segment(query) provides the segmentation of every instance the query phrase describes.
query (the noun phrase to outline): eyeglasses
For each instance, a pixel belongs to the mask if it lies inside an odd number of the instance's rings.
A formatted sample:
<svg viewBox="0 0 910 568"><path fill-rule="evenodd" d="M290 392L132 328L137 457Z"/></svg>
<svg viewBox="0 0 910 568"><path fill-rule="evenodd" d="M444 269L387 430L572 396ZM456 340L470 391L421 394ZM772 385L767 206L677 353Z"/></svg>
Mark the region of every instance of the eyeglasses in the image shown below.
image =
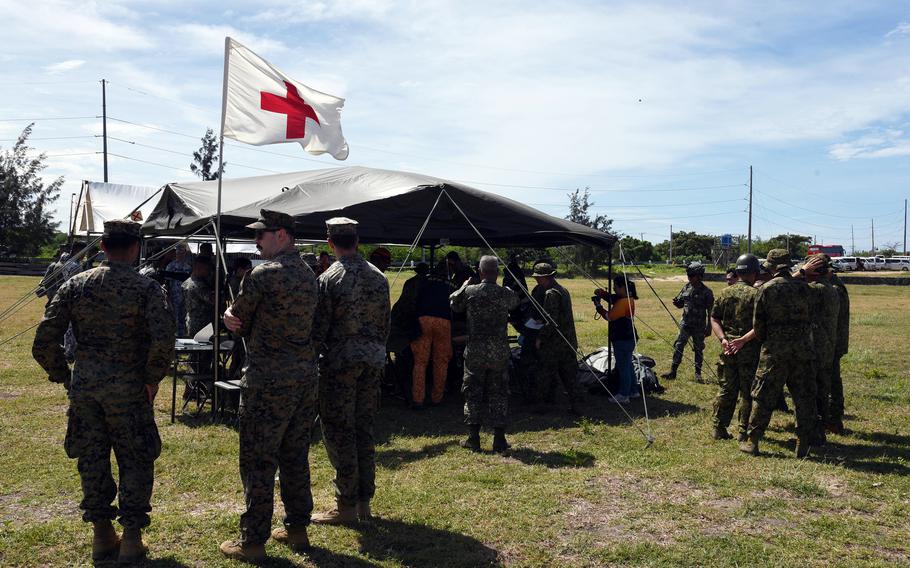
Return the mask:
<svg viewBox="0 0 910 568"><path fill-rule="evenodd" d="M271 233L276 232L280 229L257 229L255 232L255 236L257 239L262 237L265 233Z"/></svg>

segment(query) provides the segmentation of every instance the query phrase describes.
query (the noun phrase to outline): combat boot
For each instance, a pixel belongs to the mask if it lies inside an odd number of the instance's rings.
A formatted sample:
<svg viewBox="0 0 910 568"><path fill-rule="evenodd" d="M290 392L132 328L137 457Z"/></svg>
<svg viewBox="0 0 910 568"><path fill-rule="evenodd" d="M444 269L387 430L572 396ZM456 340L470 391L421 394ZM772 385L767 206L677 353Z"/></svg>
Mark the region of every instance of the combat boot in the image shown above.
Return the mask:
<svg viewBox="0 0 910 568"><path fill-rule="evenodd" d="M250 544L244 543L238 540L229 540L224 542L220 546L221 552L227 557L232 559L250 563L260 563L266 559L265 544Z"/></svg>
<svg viewBox="0 0 910 568"><path fill-rule="evenodd" d="M824 429L820 428L812 435L809 441L812 446L823 446L827 444L826 435Z"/></svg>
<svg viewBox="0 0 910 568"><path fill-rule="evenodd" d="M809 440L802 438L798 438L796 446L796 458L805 458L809 456L810 450L810 445Z"/></svg>
<svg viewBox="0 0 910 568"><path fill-rule="evenodd" d="M356 510L358 519L361 523L369 523L372 519L370 501L359 501L356 506Z"/></svg>
<svg viewBox="0 0 910 568"><path fill-rule="evenodd" d="M721 440L732 439L733 436L728 432L726 428L718 426L714 428L713 437L714 440Z"/></svg>
<svg viewBox="0 0 910 568"><path fill-rule="evenodd" d="M103 560L114 554L117 550L120 544L120 540L110 520L93 522L92 557L93 560Z"/></svg>
<svg viewBox="0 0 910 568"><path fill-rule="evenodd" d="M501 454L505 454L511 447L507 440L505 436L505 428L494 428L493 452Z"/></svg>
<svg viewBox="0 0 910 568"><path fill-rule="evenodd" d="M677 366L672 366L670 370L660 375L662 379L672 380L676 379L677 370Z"/></svg>
<svg viewBox="0 0 910 568"><path fill-rule="evenodd" d="M841 435L844 433L844 429L843 422L840 420L830 421L826 426L826 432L834 434Z"/></svg>
<svg viewBox="0 0 910 568"><path fill-rule="evenodd" d="M738 436L738 442L744 442L748 440L748 435L744 432L740 432L740 434Z"/></svg>
<svg viewBox="0 0 910 568"><path fill-rule="evenodd" d="M137 528L124 528L121 541L118 559L118 563L134 563L144 558L149 548L142 542L141 533L141 529Z"/></svg>
<svg viewBox="0 0 910 568"><path fill-rule="evenodd" d="M755 456L759 456L759 438L755 436L747 436L746 440L740 443L739 448L742 452Z"/></svg>
<svg viewBox="0 0 910 568"><path fill-rule="evenodd" d="M696 371L694 375L694 381L697 383L703 384L705 382L703 379L700 371Z"/></svg>
<svg viewBox="0 0 910 568"><path fill-rule="evenodd" d="M319 513L311 516L311 522L318 524L322 524L333 525L355 523L358 521L358 517L355 505L346 505L339 502L336 508L324 513Z"/></svg>
<svg viewBox="0 0 910 568"><path fill-rule="evenodd" d="M310 549L310 543L308 537L306 526L294 526L289 528L285 527L276 528L272 531L271 535L274 540L285 545L294 550L299 551L305 551Z"/></svg>
<svg viewBox="0 0 910 568"><path fill-rule="evenodd" d="M468 449L474 452L480 452L481 450L479 433L480 435L480 425L470 424L469 427L469 435L465 440L460 443L461 447Z"/></svg>

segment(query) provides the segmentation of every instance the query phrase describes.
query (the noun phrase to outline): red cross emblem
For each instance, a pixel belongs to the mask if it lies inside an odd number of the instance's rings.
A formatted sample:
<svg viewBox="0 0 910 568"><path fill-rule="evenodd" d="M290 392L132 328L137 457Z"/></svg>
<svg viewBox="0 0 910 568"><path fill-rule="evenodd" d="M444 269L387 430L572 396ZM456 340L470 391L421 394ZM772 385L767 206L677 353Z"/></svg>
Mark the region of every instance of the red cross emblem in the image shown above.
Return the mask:
<svg viewBox="0 0 910 568"><path fill-rule="evenodd" d="M287 115L287 125L286 138L291 139L300 139L305 137L305 127L306 119L309 118L320 124L314 109L304 101L299 95L296 87L289 82L284 81L287 91L286 98L271 93L261 92L261 109L268 111Z"/></svg>

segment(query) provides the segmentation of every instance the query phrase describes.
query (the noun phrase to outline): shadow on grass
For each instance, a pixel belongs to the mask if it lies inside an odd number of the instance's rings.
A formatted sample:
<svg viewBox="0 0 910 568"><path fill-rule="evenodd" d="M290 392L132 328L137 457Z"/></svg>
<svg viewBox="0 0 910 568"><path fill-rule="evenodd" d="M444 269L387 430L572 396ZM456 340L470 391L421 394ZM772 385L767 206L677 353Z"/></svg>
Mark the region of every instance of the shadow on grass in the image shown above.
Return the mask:
<svg viewBox="0 0 910 568"><path fill-rule="evenodd" d="M508 456L528 465L543 465L550 469L567 468L585 468L592 467L595 462L595 458L593 454L573 450L561 451L541 452L528 448L518 448L514 447L508 452Z"/></svg>
<svg viewBox="0 0 910 568"><path fill-rule="evenodd" d="M833 461L846 468L867 473L890 474L905 476L910 475L910 467L904 464L910 463L910 440L905 436L893 435L876 432L871 433L851 432L847 437L869 440L883 440L878 444L849 443L843 444L829 439L825 445L812 447L810 457L817 460L821 459ZM795 439L784 440L766 439L765 443L786 449L792 456L795 451ZM786 457L769 455L768 457Z"/></svg>
<svg viewBox="0 0 910 568"><path fill-rule="evenodd" d="M378 561L395 561L403 565L416 568L441 566L490 567L502 566L496 551L474 538L447 530L396 520L375 518L372 523L361 528L360 539L360 553Z"/></svg>
<svg viewBox="0 0 910 568"><path fill-rule="evenodd" d="M397 469L407 463L423 459L427 459L435 457L445 453L448 448L453 446L457 446L457 442L452 441L426 445L418 450L395 449L391 450L379 451L376 458L377 464L389 469Z"/></svg>

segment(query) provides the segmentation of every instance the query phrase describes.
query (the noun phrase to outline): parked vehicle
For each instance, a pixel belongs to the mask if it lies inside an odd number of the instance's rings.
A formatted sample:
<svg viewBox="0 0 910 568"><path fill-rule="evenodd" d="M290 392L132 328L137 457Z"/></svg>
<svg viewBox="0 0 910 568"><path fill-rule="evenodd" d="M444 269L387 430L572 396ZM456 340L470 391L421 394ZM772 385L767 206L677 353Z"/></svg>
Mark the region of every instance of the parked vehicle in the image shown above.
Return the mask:
<svg viewBox="0 0 910 568"><path fill-rule="evenodd" d="M851 256L847 257L845 256L832 259L832 266L839 271L855 271L860 269L857 257Z"/></svg>
<svg viewBox="0 0 910 568"><path fill-rule="evenodd" d="M885 263L886 269L889 270L910 271L910 258L886 258Z"/></svg>
<svg viewBox="0 0 910 568"><path fill-rule="evenodd" d="M870 271L877 271L886 270L885 260L884 257L877 256L875 257L868 257L862 259L863 263L863 270Z"/></svg>

